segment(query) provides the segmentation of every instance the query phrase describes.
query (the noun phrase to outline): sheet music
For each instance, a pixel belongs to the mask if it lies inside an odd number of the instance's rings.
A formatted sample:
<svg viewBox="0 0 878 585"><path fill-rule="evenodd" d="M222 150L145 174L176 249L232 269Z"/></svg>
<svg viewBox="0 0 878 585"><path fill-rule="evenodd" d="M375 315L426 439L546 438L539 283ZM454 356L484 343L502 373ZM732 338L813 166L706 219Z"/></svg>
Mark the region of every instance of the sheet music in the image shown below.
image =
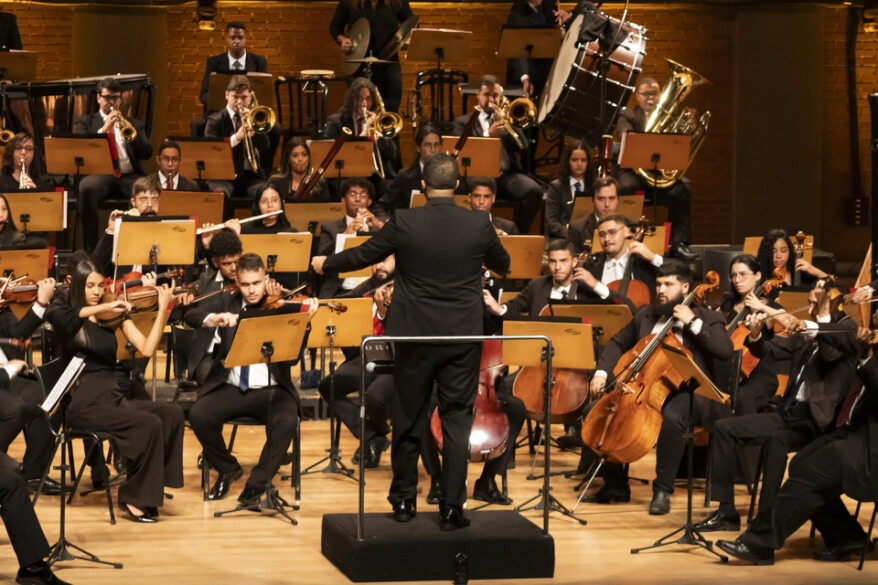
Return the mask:
<svg viewBox="0 0 878 585"><path fill-rule="evenodd" d="M69 363L40 407L47 413L51 413L57 405L58 401L62 398L65 392L84 367L84 360L78 356L74 356Z"/></svg>

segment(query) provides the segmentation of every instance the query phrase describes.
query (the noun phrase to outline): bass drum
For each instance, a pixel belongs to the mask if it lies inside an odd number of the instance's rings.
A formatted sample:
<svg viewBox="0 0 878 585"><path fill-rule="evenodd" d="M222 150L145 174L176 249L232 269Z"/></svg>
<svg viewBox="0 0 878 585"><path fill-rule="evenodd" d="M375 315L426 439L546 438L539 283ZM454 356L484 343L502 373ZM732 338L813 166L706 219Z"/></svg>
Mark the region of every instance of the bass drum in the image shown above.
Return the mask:
<svg viewBox="0 0 878 585"><path fill-rule="evenodd" d="M550 71L548 81L540 103L538 123L553 130L579 138L593 145L598 143L601 136L610 131L620 109L627 103L641 69L641 62L645 54L646 45L645 28L628 22L621 25L622 31L619 36L624 38L613 50L609 57L606 90L606 127L602 127L600 119L601 109L601 84L599 74L599 41L594 40L585 44L578 42L585 19L585 15L578 15L569 28L563 40L561 49ZM606 16L613 30L619 30L620 21Z"/></svg>

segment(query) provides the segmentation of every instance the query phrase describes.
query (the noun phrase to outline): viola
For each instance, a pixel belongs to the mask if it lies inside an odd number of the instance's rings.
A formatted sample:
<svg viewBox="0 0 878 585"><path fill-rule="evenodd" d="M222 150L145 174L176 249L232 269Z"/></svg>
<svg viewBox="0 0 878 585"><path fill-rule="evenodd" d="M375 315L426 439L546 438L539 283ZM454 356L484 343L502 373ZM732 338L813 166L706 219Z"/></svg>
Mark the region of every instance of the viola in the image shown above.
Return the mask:
<svg viewBox="0 0 878 585"><path fill-rule="evenodd" d="M108 289L116 295L122 295L127 291L143 286L143 274L135 270L124 275L119 279L112 279L107 277L104 284L106 289ZM156 281L178 278L184 277L184 270L181 268L169 270L156 276Z"/></svg>
<svg viewBox="0 0 878 585"><path fill-rule="evenodd" d="M628 299L637 308L651 303L651 292L649 287L642 281L633 278L633 271L635 260L635 255L629 252L629 255L622 278L612 282L607 285L610 290L618 293L620 297ZM642 242L647 234L654 231L649 220L643 215L638 222L637 228L632 238L635 241Z"/></svg>
<svg viewBox="0 0 878 585"><path fill-rule="evenodd" d="M502 375L503 368L502 357L502 343L498 340L488 340L483 342L479 371L479 379L478 392L475 400L473 425L470 435L470 462L488 461L501 456L505 451L510 430L509 422L500 402L496 398L494 386L498 376ZM431 418L430 429L440 451L443 447L443 438L440 418L437 409Z"/></svg>
<svg viewBox="0 0 878 585"><path fill-rule="evenodd" d="M730 322L727 327L734 349L742 351L741 372L742 379L750 376L760 359L752 355L745 343L750 331L744 324L744 319L751 313L750 308L745 305ZM760 297L770 293L776 287L784 286L784 270L779 268L774 271L773 278L765 281L754 291L755 296Z"/></svg>
<svg viewBox="0 0 878 585"><path fill-rule="evenodd" d="M684 381L659 349L662 345L672 347L685 353L691 357L691 352L680 344L675 335L668 336L676 319L672 318L658 332L646 336L620 358L613 371L615 379L609 391L598 402L583 421L581 436L584 444L609 461L617 463L630 463L638 460L651 450L657 439L662 423L662 408L666 397ZM718 273L711 271L706 276L707 283L698 286L684 298L682 305L689 306L695 301L700 301L707 292L718 289L720 281Z"/></svg>
<svg viewBox="0 0 878 585"><path fill-rule="evenodd" d="M118 300L124 300L130 304L129 310L123 312L107 311L101 312L96 315L99 324L106 328L114 328L119 327L124 320L132 313L140 313L154 311L158 309L158 290L154 287L145 287L141 286L135 290L126 294L122 297L110 292L105 293L102 297L100 303L109 303Z"/></svg>

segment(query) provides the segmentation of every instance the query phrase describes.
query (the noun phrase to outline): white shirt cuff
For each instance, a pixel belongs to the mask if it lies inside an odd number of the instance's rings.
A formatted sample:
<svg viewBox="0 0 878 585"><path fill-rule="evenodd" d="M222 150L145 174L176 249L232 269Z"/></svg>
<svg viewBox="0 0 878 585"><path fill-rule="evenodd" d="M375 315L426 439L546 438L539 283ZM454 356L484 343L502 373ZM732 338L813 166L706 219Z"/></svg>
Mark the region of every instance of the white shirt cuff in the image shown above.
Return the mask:
<svg viewBox="0 0 878 585"><path fill-rule="evenodd" d="M46 307L44 307L35 301L30 309L42 320L43 319L46 311Z"/></svg>
<svg viewBox="0 0 878 585"><path fill-rule="evenodd" d="M611 292L607 285L599 281L592 290L603 300L608 298Z"/></svg>
<svg viewBox="0 0 878 585"><path fill-rule="evenodd" d="M18 372L16 367L12 365L4 365L3 368L7 373L10 380L14 379L16 376Z"/></svg>
<svg viewBox="0 0 878 585"><path fill-rule="evenodd" d="M699 335L701 331L703 326L703 322L701 318L696 318L690 323L689 328L690 332L694 335Z"/></svg>
<svg viewBox="0 0 878 585"><path fill-rule="evenodd" d="M657 268L662 266L663 262L663 256L661 255L656 254L652 260L651 263L653 266Z"/></svg>

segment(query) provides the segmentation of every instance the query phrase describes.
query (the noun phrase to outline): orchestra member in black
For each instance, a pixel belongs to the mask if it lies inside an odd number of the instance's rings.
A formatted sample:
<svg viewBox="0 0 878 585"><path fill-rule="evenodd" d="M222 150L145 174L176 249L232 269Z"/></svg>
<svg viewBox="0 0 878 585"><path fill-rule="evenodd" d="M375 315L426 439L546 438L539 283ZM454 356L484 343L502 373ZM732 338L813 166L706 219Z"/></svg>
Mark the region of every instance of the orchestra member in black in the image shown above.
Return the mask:
<svg viewBox="0 0 878 585"><path fill-rule="evenodd" d="M369 265L394 252L397 262L393 302L388 312L385 331L390 335L447 336L483 334L481 273L483 265L503 275L509 268L509 258L486 214L469 211L455 205L452 197L458 182L457 163L448 155L436 154L424 164L424 179L428 202L424 208L398 211L393 221L362 245L330 257L314 256L311 266L319 273L332 273ZM470 525L461 508L466 500L466 480L472 412L477 386L481 344L397 344L394 373L395 393L392 410L393 433L391 454L393 475L389 497L396 522L409 522L415 514L420 446L428 429L427 409L434 383L438 383L438 401L444 440L443 499L440 503L440 529L452 530Z"/></svg>
<svg viewBox="0 0 878 585"><path fill-rule="evenodd" d="M115 171L113 175L89 175L83 178L79 186L78 213L83 226L83 240L86 251L93 251L98 239L98 204L106 198L123 199L130 197L131 187L136 179L145 175L141 162L150 158L154 152L142 122L133 118L124 118L121 113L122 91L121 85L115 78L107 77L97 83L97 100L99 109L95 112L78 118L74 124L73 133L83 135L106 134L109 142L111 155L114 159L114 167ZM137 135L128 142L123 138L119 126L124 124L124 119L134 127Z"/></svg>
<svg viewBox="0 0 878 585"><path fill-rule="evenodd" d="M25 190L51 191L55 189L55 185L50 178L42 172L42 163L40 153L37 148L32 134L25 130L14 135L12 139L6 144L3 154L2 163L0 170L0 191L5 192ZM25 173L22 178L22 169Z"/></svg>
<svg viewBox="0 0 878 585"><path fill-rule="evenodd" d="M757 253L757 257L761 271L766 278L771 277L776 269L782 269L784 276L784 283L788 286L805 284L809 286L814 284L817 279L826 278L827 274L813 265L802 257L796 257L794 244L785 230L781 229L771 229L762 237Z"/></svg>
<svg viewBox="0 0 878 585"><path fill-rule="evenodd" d="M423 178L422 173L423 165L428 158L441 150L442 143L441 130L433 124L427 123L418 127L414 140L417 157L413 163L401 171L397 175L387 186L387 190L378 202L389 215L393 210L409 208L412 194L414 192L421 192Z"/></svg>
<svg viewBox="0 0 878 585"><path fill-rule="evenodd" d="M264 493L280 466L292 441L298 420L299 397L290 375L291 362L272 362L270 368L263 363L229 369L224 368L223 361L231 347L240 314L258 309L265 303L269 282L262 259L257 254L244 254L237 263L236 280L239 291L232 293L221 293L206 300L186 313L185 320L192 327L216 328L215 347L202 357L208 364L195 370L200 385L198 398L190 413L190 424L203 448L205 462L218 471L218 478L209 492L208 500L225 499L233 482L243 475L243 470L226 445L222 432L224 422L237 417L253 417L266 427L269 436L238 500L243 503L252 503ZM269 399L273 395L269 420ZM317 305L307 304L316 311Z"/></svg>
<svg viewBox="0 0 878 585"><path fill-rule="evenodd" d="M197 182L188 178L181 176L179 172L182 156L181 146L176 141L166 140L160 146L156 158L156 162L158 169L155 176L158 180L162 190L168 191L172 190L187 191L201 191L202 189Z"/></svg>
<svg viewBox="0 0 878 585"><path fill-rule="evenodd" d="M712 463L711 478L711 499L720 503L718 509L696 527L703 531L736 530L740 528L740 517L734 504L735 450L737 446L762 445L762 484L759 497L758 513L754 523L769 522L771 509L783 479L789 452L797 451L831 428L837 404L854 377L857 357L860 349L856 339L856 325L847 315L831 312L828 295L823 294L824 281L820 280L812 291L810 299L815 305L816 321L795 322L792 326L800 331L787 337L774 336L772 329L766 326L765 313L751 317L750 334L746 342L754 356L760 357L769 352L777 359L788 359L791 364L789 381L776 411L735 417L717 422L711 438L710 455ZM827 329L839 331L831 335L817 335L818 331Z"/></svg>
<svg viewBox="0 0 878 585"><path fill-rule="evenodd" d="M290 203L297 201L294 197L301 184L307 181L314 169L311 159L311 151L306 139L300 136L295 136L288 141L284 149L282 159L282 170L280 174L272 175L269 181L275 189L281 195L285 202ZM309 202L329 202L334 200L325 180L321 178L313 189L302 201Z"/></svg>
<svg viewBox="0 0 878 585"><path fill-rule="evenodd" d="M370 35L368 56L378 57L380 51L387 41L392 38L402 23L414 15L407 0L340 0L337 5L330 24L329 31L330 35L346 54L350 53L353 45L352 39L347 36L352 25L360 18L365 18L370 23ZM389 57L390 63L378 63L371 65L372 80L379 87L387 109L394 112L398 111L402 97L402 79L398 53ZM355 74L361 77L365 75L363 67Z"/></svg>
<svg viewBox="0 0 878 585"><path fill-rule="evenodd" d="M559 10L555 0L514 0L505 25L520 28L525 27L532 28L561 26L560 14L564 12ZM525 56L517 59L510 59L507 66L506 84L511 87L521 85L525 96L541 96L554 59L529 59Z"/></svg>
<svg viewBox="0 0 878 585"><path fill-rule="evenodd" d="M489 177L470 177L468 181L468 186L470 190L469 199L471 209L479 211L483 211L489 214L492 222L499 235L520 235L517 225L513 221L497 216L492 213L493 207L496 201L497 184L495 180Z"/></svg>
<svg viewBox="0 0 878 585"><path fill-rule="evenodd" d="M530 233L530 227L539 210L543 195L543 189L533 178L523 172L522 168L515 156L526 152L528 144L522 128L512 127L523 148L520 148L515 140L508 132L500 114L495 107L502 94L502 87L493 75L485 75L482 79L476 97L481 110L471 136L500 138L502 142L501 153L501 174L497 181L499 198L515 202L514 220L522 234ZM466 129L471 112L454 119L454 134L460 137Z"/></svg>
<svg viewBox="0 0 878 585"><path fill-rule="evenodd" d="M0 249L9 249L22 248L27 245L27 239L24 233L18 230L13 214L6 196L0 193Z"/></svg>
<svg viewBox="0 0 878 585"><path fill-rule="evenodd" d="M696 255L689 248L692 239L691 216L691 191L688 178L683 177L666 188L660 188L653 195L653 187L632 169L621 169L617 177L621 186L621 195L630 195L640 191L656 198L657 204L668 207L668 220L672 223L671 244L671 255L686 260L694 259ZM643 133L648 116L657 108L661 89L657 81L648 77L641 79L637 85L635 93L637 104L634 108L622 108L616 123L616 131L620 137L630 131Z"/></svg>
<svg viewBox="0 0 878 585"><path fill-rule="evenodd" d="M241 234L275 234L283 232L294 232L299 230L290 225L284 211L284 202L277 190L269 183L260 183L254 189L254 200L251 209L252 216L273 214L256 221L241 223Z"/></svg>
<svg viewBox="0 0 878 585"><path fill-rule="evenodd" d="M587 196L587 188L590 182L585 175L588 169L588 149L585 143L581 141L576 141L566 146L561 154L559 178L552 181L546 194L545 212L546 218L546 233L548 238L556 238L571 239L568 231L574 205L576 199Z"/></svg>
<svg viewBox="0 0 878 585"><path fill-rule="evenodd" d="M128 461L125 480L119 487L117 503L131 521L142 523L155 523L164 499L164 487L183 487L182 450L184 420L182 408L176 404L162 404L144 400L129 400L120 395L116 369L117 340L113 330L101 326L97 316L108 314L124 317L119 326L130 343L143 355L152 355L162 336L171 294L167 286L157 287L157 319L148 334L144 335L127 316L130 305L121 299L102 303L104 278L90 261L78 263L72 277L69 290L69 304L52 304L47 313L47 318L62 343L61 359L67 362L76 355L84 356L85 368L79 379L80 383L72 392L67 421L72 428L89 431L100 431L112 435L119 456Z"/></svg>
<svg viewBox="0 0 878 585"><path fill-rule="evenodd" d="M571 221L568 228L568 239L573 242L579 252L586 249L585 241L594 241L595 233L600 222L607 217L618 214L618 207L619 201L618 196L619 186L617 181L611 177L603 177L595 181L591 188L591 193L594 211L586 217ZM626 223L630 221L626 217Z"/></svg>

